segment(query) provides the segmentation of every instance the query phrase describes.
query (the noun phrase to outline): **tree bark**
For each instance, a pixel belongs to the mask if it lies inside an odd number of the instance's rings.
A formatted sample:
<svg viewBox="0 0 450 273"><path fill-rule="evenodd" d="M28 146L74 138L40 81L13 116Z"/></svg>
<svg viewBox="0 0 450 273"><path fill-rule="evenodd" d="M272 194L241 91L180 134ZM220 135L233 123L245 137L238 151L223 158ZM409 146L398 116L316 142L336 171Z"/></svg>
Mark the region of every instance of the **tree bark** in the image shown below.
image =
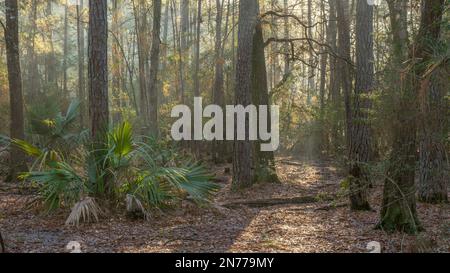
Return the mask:
<svg viewBox="0 0 450 273"><path fill-rule="evenodd" d="M329 54L330 71L329 86L329 96L333 112L332 118L331 139L333 147L334 152L337 151L340 144L340 140L338 124L339 124L338 117L339 110L340 92L340 70L338 67L338 61L335 55L337 52L337 22L336 5L336 1L332 0L329 3L329 15L328 30L328 34L327 34L330 47L333 54Z"/></svg>
<svg viewBox="0 0 450 273"><path fill-rule="evenodd" d="M222 47L222 25L223 9L220 0L216 0L216 7L217 11L216 16L216 22L215 45L215 74L213 92L213 96L214 104L224 107L225 106L224 91L224 60L222 52L223 52ZM224 148L224 144L220 141L215 140L212 144L212 151L213 159L215 163L221 163L223 159Z"/></svg>
<svg viewBox="0 0 450 273"><path fill-rule="evenodd" d="M450 74L449 63L449 59L445 59L436 69L423 79L418 89L420 108L419 134L420 140L419 153L420 157L419 180L419 200L423 202L432 203L439 203L448 201L447 189L449 184L449 165L444 141L448 135L448 101L445 97L450 87L448 74ZM428 35L426 36L428 44L424 44L424 57L423 62L431 59L434 53L434 47L445 43L442 39L442 34L440 34L440 30L435 27L441 21L435 21L433 26L429 21L430 27L426 29ZM439 7L436 3L436 12Z"/></svg>
<svg viewBox="0 0 450 273"><path fill-rule="evenodd" d="M51 26L49 26L50 29L48 33L46 33L46 37L49 41L51 49L51 52L46 55L45 60L45 80L47 84L45 86L51 91L57 91L58 89L57 76L56 68L57 68L56 62L54 45L53 40L53 31ZM46 9L46 16L48 17L52 16L52 1L48 1Z"/></svg>
<svg viewBox="0 0 450 273"><path fill-rule="evenodd" d="M161 0L153 0L153 23L152 42L151 55L150 59L151 63L150 69L149 94L149 124L150 134L155 137L159 136L158 135L158 76L160 60L160 48L161 42L160 38L161 22L161 13L162 7Z"/></svg>
<svg viewBox="0 0 450 273"><path fill-rule="evenodd" d="M314 51L311 47L309 50L308 71L308 83L307 100L307 104L310 105L311 103L312 97L316 94L315 85L315 80L314 55ZM307 2L307 6L308 30L307 29L308 38L313 38L312 25L313 25L312 12L312 0L308 0Z"/></svg>
<svg viewBox="0 0 450 273"><path fill-rule="evenodd" d="M69 43L68 38L69 40L68 33L68 24L69 16L68 5L68 1L66 0L64 4L64 32L63 53L63 62L62 66L63 74L63 97L67 99L69 97L68 90L68 77L67 73L68 65L68 49Z"/></svg>
<svg viewBox="0 0 450 273"><path fill-rule="evenodd" d="M85 39L84 28L82 20L84 3L83 0L80 0L79 5L77 5L77 30L78 52L78 98L80 102L80 123L81 127L85 127L85 116L86 112L85 108L86 102L86 95L85 65Z"/></svg>
<svg viewBox="0 0 450 273"><path fill-rule="evenodd" d="M258 0L239 1L239 19L238 24L239 28L238 33L238 46L236 72L235 105L242 105L245 107L252 103L252 67L253 45L254 36L256 28L258 13ZM248 138L242 141L235 140L233 154L233 188L242 188L251 186L253 182L252 157L252 144ZM248 130L249 126L247 117L246 122L246 133Z"/></svg>
<svg viewBox="0 0 450 273"><path fill-rule="evenodd" d="M29 79L25 83L25 93L26 97L29 97L30 101L34 101L38 98L41 91L38 64L38 60L36 52L36 36L38 32L37 28L38 6L38 1L34 0L31 3L30 17L29 15L31 25L31 29L30 33L28 51L29 49L28 55L29 53L28 59L29 63L28 70L28 75Z"/></svg>
<svg viewBox="0 0 450 273"><path fill-rule="evenodd" d="M351 133L352 116L351 111L351 101L350 95L352 87L351 72L351 66L349 62L351 62L351 54L350 31L350 13L349 4L348 0L336 0L337 19L338 35L338 55L339 53L338 65L341 87L344 96L346 135L346 139L347 149L349 146L349 141Z"/></svg>
<svg viewBox="0 0 450 273"><path fill-rule="evenodd" d="M121 46L120 42L122 35L120 26L122 19L122 0L112 0L112 10L111 31L114 37L112 44L111 61L112 91L112 106L114 110L112 117L113 123L119 123L121 119L121 115L122 101L121 103L122 84L123 74L122 76L123 68L123 58L121 55Z"/></svg>
<svg viewBox="0 0 450 273"><path fill-rule="evenodd" d="M259 105L267 105L270 113L270 105L265 56L265 51L262 23L260 19L258 18L253 40L252 65L252 101L254 105L258 107L258 118L261 119L261 114L259 111ZM254 182L267 182L271 183L279 181L276 171L274 154L273 151L261 151L261 141L255 141L254 144L253 156ZM268 129L271 130L272 125L270 115L268 112L267 119Z"/></svg>
<svg viewBox="0 0 450 273"><path fill-rule="evenodd" d="M432 57L433 47L439 36L444 5L444 0L423 0L421 7L422 11L420 29L415 41L415 45L409 54L409 58L412 62L408 70L402 69L402 74L400 82L400 100L394 123L394 140L390 162L384 187L383 202L379 227L389 231L394 230L404 231L410 233L417 233L422 227L417 216L416 206L415 165L417 157L417 141L416 137L417 129L418 95L424 82L421 79L426 71L426 65ZM408 56L402 51L406 49L404 42L405 36L405 30L393 25L394 49L399 55L393 56ZM398 24L402 13L401 0L392 0L388 2L390 8L392 24ZM400 59L395 62L401 64Z"/></svg>
<svg viewBox="0 0 450 273"><path fill-rule="evenodd" d="M135 20L135 24L137 40L138 60L139 87L140 92L139 109L140 118L142 119L143 127L148 126L148 106L147 87L146 68L146 64L148 57L148 53L147 26L147 19L145 7L145 1L140 0L137 6L134 0L133 1L133 8Z"/></svg>
<svg viewBox="0 0 450 273"><path fill-rule="evenodd" d="M17 0L5 0L5 9L6 23L5 36L7 60L8 79L9 83L10 105L10 115L11 119L10 130L10 137L13 139L19 139L23 140L25 138L24 127L24 108L20 62L19 51L19 16ZM9 179L16 182L18 172L25 171L26 167L24 161L25 158L23 153L18 148L11 148L10 172Z"/></svg>
<svg viewBox="0 0 450 273"><path fill-rule="evenodd" d="M108 87L108 57L107 50L108 40L107 0L89 0L89 41L88 45L89 51L89 110L91 130L91 135L94 141L106 141L106 131L108 130L109 122Z"/></svg>
<svg viewBox="0 0 450 273"><path fill-rule="evenodd" d="M420 141L419 151L420 157L419 180L419 200L428 203L435 203L448 202L448 195L447 191L449 183L449 164L444 141L448 133L448 103L445 98L445 93L450 87L448 83L448 76L450 72L448 69L441 67L431 74L429 81L425 82L422 90L425 94L422 93L421 102Z"/></svg>
<svg viewBox="0 0 450 273"><path fill-rule="evenodd" d="M284 43L285 58L284 71L284 75L287 75L290 71L290 61L291 57L289 53L290 51L290 46L289 42ZM283 19L284 21L284 35L285 39L290 39L289 20L288 16ZM288 14L289 11L288 0L284 0L283 3L283 9L285 14ZM274 77L274 86L278 82L277 77Z"/></svg>
<svg viewBox="0 0 450 273"><path fill-rule="evenodd" d="M416 101L414 92L410 82L402 77L398 98L398 110L395 111L393 131L393 141L389 164L384 184L382 208L378 227L384 230L391 231L399 230L411 233L416 233L420 228L420 224L417 216L415 195L416 191L414 182L415 176L416 148L416 127L414 115L416 111L415 107ZM404 0L388 0L393 45L392 46L392 64L394 73L396 73L394 80L398 80L398 76L403 73L404 67L403 63L408 57L408 48L409 40L407 30L402 27L407 25L402 15L405 9Z"/></svg>
<svg viewBox="0 0 450 273"><path fill-rule="evenodd" d="M370 181L370 175L368 169L368 165L370 158L371 137L369 115L368 116L371 105L370 100L370 95L374 87L374 67L373 38L373 6L364 1L357 1L356 24L356 79L353 108L352 127L350 138L350 151L349 156L350 166L349 175L351 208L354 210L370 210L370 206L368 200Z"/></svg>

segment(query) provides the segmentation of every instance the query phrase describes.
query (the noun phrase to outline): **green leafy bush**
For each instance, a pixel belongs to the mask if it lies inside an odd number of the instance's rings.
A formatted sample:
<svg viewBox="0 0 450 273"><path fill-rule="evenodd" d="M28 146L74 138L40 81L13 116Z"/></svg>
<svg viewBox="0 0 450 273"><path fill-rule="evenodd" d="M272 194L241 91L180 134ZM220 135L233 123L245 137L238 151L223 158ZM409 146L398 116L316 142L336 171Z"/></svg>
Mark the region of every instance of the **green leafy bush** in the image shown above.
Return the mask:
<svg viewBox="0 0 450 273"><path fill-rule="evenodd" d="M217 184L211 182L212 177L203 166L193 163L190 159L183 156L172 146L168 143L163 143L151 138L145 137L134 138L131 124L126 122L109 131L104 150L95 149L91 141L86 140L84 145L64 156L53 146L41 148L22 140L13 140L12 143L34 158L35 162L29 172L22 174L23 178L36 184L40 197L48 211L63 208L71 207L72 211L66 223L76 225L82 220L98 219L101 210L97 205L96 201L108 199L117 203L125 201L129 210L138 209L144 216L148 217L153 209L161 209L171 206L184 199L188 199L198 204L208 203L219 188ZM55 128L48 134L49 138L63 135L66 122L73 120L69 110L66 116L55 122ZM106 187L113 190L112 194L107 194Z"/></svg>

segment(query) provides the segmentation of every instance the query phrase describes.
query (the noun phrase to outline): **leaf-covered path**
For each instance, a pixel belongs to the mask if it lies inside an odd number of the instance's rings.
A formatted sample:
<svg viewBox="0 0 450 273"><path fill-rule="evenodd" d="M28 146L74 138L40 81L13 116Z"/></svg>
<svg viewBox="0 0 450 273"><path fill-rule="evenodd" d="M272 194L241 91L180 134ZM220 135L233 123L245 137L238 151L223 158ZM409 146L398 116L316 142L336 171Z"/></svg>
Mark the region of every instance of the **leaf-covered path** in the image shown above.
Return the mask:
<svg viewBox="0 0 450 273"><path fill-rule="evenodd" d="M337 169L331 162L302 161L289 158L278 158L278 170L282 184L261 184L240 193L230 192L230 178L224 174L225 165L217 168L218 181L224 186L212 207L199 209L187 202L180 208L155 217L149 221L131 220L123 215L111 214L95 224L85 224L77 228L64 226L66 213L48 216L41 215L32 209L26 209L26 201L32 197L16 194L14 189L5 190L5 184L2 184L0 194L0 227L9 252L66 252L65 246L70 241L80 241L83 252L367 252L366 245L371 241L380 241L384 252L416 252L421 251L450 252L450 205L418 205L419 215L427 231L417 236L408 236L400 233L388 235L382 231L373 229L379 217L379 209L382 186L379 182L375 183L371 199L374 208L374 212L351 212L348 208L345 196L340 198L340 182L342 178ZM278 200L273 204L258 206L239 204L249 200ZM290 202L304 199L305 202Z"/></svg>

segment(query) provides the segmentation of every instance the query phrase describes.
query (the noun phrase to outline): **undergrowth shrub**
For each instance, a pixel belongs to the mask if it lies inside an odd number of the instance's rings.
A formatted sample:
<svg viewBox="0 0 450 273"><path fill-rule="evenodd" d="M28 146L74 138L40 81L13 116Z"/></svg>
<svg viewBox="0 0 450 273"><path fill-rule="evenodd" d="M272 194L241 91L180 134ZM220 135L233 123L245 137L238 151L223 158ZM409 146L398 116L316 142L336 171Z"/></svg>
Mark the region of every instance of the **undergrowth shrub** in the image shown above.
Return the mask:
<svg viewBox="0 0 450 273"><path fill-rule="evenodd" d="M84 221L98 220L103 211L101 207L107 204L124 205L130 213L137 213L149 219L152 211L172 207L182 200L190 200L199 205L209 203L220 186L212 182L213 176L203 167L182 153L168 141L162 141L144 136L134 136L131 123L125 122L110 130L103 150L98 150L99 145L94 145L85 132L73 132L73 123L76 119L79 104L75 102L70 105L65 115L58 114L55 118L41 121L48 126L39 132L39 141L35 143L15 139L10 142L35 159L29 171L20 175L24 181L36 187L39 198L48 213L60 208L72 208L66 224L76 225ZM112 188L112 194L106 194L106 187Z"/></svg>

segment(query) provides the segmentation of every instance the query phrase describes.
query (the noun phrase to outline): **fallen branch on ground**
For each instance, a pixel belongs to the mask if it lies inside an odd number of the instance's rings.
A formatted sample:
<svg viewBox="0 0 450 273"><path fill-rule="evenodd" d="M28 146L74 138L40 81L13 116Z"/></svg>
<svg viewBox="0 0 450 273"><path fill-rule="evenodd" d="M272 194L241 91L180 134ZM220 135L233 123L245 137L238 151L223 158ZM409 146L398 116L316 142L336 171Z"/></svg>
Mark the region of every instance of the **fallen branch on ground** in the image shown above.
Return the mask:
<svg viewBox="0 0 450 273"><path fill-rule="evenodd" d="M318 208L314 210L318 211L321 210L325 211L329 211L329 210L343 207L347 207L348 206L348 202L342 202L344 203L330 204L326 205Z"/></svg>
<svg viewBox="0 0 450 273"><path fill-rule="evenodd" d="M233 208L241 206L246 206L256 208L274 206L278 205L301 204L315 203L321 201L329 201L334 200L334 197L326 197L322 198L322 197L318 198L315 196L299 196L301 197L287 198L274 198L270 199L252 200L248 200L238 201L226 203L220 205L227 208Z"/></svg>

